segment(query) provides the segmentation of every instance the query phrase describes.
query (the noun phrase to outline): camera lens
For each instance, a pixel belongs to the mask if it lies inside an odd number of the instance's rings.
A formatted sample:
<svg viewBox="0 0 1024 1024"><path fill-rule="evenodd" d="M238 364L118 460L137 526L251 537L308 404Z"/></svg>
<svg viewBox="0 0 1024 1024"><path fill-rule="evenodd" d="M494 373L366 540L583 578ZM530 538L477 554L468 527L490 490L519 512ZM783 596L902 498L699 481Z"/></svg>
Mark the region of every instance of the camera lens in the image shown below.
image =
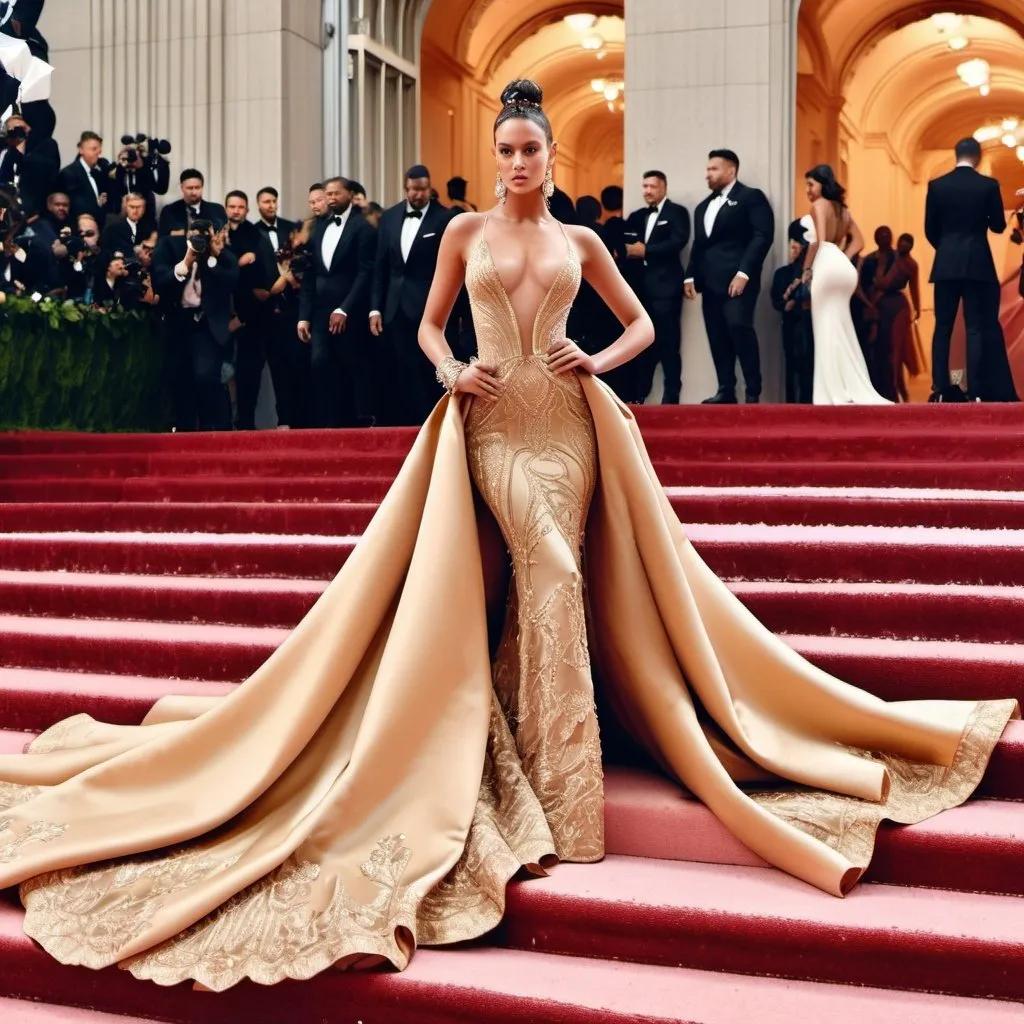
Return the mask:
<svg viewBox="0 0 1024 1024"><path fill-rule="evenodd" d="M122 146L128 146L133 144L136 140L130 135L123 135L120 140Z"/></svg>

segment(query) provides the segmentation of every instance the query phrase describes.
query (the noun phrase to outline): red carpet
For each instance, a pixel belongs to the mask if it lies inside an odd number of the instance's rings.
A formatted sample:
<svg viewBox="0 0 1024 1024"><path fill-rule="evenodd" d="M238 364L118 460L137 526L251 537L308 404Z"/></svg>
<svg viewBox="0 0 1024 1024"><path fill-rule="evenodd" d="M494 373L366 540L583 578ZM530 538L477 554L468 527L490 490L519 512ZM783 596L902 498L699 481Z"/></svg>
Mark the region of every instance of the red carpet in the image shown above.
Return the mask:
<svg viewBox="0 0 1024 1024"><path fill-rule="evenodd" d="M471 950L420 952L407 974L334 975L266 991L249 985L222 996L152 988L116 971L97 973L58 967L21 934L16 904L0 904L0 1018L6 1024L111 1024L108 1018L192 1022L365 1020L393 1024L498 1024L502 1022L768 1024L802 1021L1002 1022L1020 1018L1024 988L1024 724L1014 723L1001 741L975 801L918 826L883 828L868 881L844 901L825 896L765 867L672 783L642 768L609 764L606 781L608 857L601 865L561 866L546 879L513 884L506 923ZM259 664L303 615L352 549L413 440L410 430L183 435L0 434L0 731L0 752L20 750L29 735L74 712L130 725L165 693L223 694ZM740 408L641 410L637 415L670 498L699 552L763 621L814 662L887 699L1024 696L1024 416L1011 406L880 409Z"/></svg>

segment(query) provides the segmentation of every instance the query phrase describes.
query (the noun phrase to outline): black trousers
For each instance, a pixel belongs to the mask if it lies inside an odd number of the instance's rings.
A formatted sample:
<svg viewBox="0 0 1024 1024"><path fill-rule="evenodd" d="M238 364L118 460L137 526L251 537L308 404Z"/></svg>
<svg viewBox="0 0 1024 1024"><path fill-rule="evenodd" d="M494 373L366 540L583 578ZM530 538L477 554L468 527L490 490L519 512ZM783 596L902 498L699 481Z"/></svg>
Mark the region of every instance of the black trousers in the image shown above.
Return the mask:
<svg viewBox="0 0 1024 1024"><path fill-rule="evenodd" d="M298 342L293 323L289 337L286 333L289 325L281 322L283 318L268 311L259 322L247 324L235 334L236 350L237 428L244 430L255 430L255 415L265 366L269 365L274 390L278 424L292 425L292 351Z"/></svg>
<svg viewBox="0 0 1024 1024"><path fill-rule="evenodd" d="M680 396L682 371L681 344L682 293L669 300L648 298L644 304L655 328L655 339L653 344L637 356L635 363L635 401L644 402L651 391L655 370L660 361L664 374L663 404L677 404Z"/></svg>
<svg viewBox="0 0 1024 1024"><path fill-rule="evenodd" d="M373 422L372 376L368 350L366 316L349 314L344 333L332 336L329 331L330 311L314 315L312 326L310 368L312 384L313 427L332 427L370 426Z"/></svg>
<svg viewBox="0 0 1024 1024"><path fill-rule="evenodd" d="M197 320L193 314L182 309L170 315L165 323L168 344L171 349L176 429L180 431L217 431L230 429L230 406L226 390L221 377L222 367L228 352L215 338L204 315Z"/></svg>
<svg viewBox="0 0 1024 1024"><path fill-rule="evenodd" d="M958 310L962 301L966 332L967 372L968 387L973 395L979 392L982 380L982 367L986 346L993 346L999 343L1001 334L998 320L1000 296L998 284L978 281L940 281L934 283L935 314L936 322L932 348L933 390L941 392L950 386L950 369L949 364L952 335Z"/></svg>
<svg viewBox="0 0 1024 1024"><path fill-rule="evenodd" d="M784 316L782 329L785 359L785 378L786 402L792 404L813 404L814 347L811 314L805 310L797 314L789 313Z"/></svg>
<svg viewBox="0 0 1024 1024"><path fill-rule="evenodd" d="M419 346L418 339L420 317L411 318L400 310L384 326L384 331L378 342L384 342L378 347L384 358L379 366L377 391L380 398L382 412L389 424L407 426L421 426L444 393L436 379L435 367Z"/></svg>
<svg viewBox="0 0 1024 1024"><path fill-rule="evenodd" d="M742 369L748 397L759 397L763 388L758 341L753 322L759 291L751 280L741 296L734 298L706 291L702 293L702 311L720 391L734 393L737 385L736 368L737 358Z"/></svg>

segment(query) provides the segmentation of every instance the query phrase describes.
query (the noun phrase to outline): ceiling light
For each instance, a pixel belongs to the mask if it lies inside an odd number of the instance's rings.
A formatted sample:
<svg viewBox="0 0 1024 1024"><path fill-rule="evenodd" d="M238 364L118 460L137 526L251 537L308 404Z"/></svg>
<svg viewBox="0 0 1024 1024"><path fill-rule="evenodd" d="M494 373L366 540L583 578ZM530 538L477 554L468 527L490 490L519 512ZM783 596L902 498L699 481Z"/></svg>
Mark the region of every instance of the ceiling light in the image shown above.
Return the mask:
<svg viewBox="0 0 1024 1024"><path fill-rule="evenodd" d="M966 86L977 88L988 85L990 80L990 64L981 57L961 63L957 68L957 74Z"/></svg>
<svg viewBox="0 0 1024 1024"><path fill-rule="evenodd" d="M1006 118L1001 122L1001 127L1004 132L1013 132L1017 129L1019 122L1017 118Z"/></svg>
<svg viewBox="0 0 1024 1024"><path fill-rule="evenodd" d="M1024 145L1022 145L1017 147L1016 152L1017 157L1024 163Z"/></svg>
<svg viewBox="0 0 1024 1024"><path fill-rule="evenodd" d="M599 33L590 33L582 38L581 44L584 49L592 51L596 51L603 48L605 40Z"/></svg>
<svg viewBox="0 0 1024 1024"><path fill-rule="evenodd" d="M956 31L961 25L963 19L961 15L953 13L939 13L931 16L931 24L939 33L951 33Z"/></svg>
<svg viewBox="0 0 1024 1024"><path fill-rule="evenodd" d="M954 36L949 39L948 45L951 50L956 51L961 51L967 48L969 41L966 37L960 36Z"/></svg>
<svg viewBox="0 0 1024 1024"><path fill-rule="evenodd" d="M567 16L563 19L568 26L575 31L582 33L589 31L597 23L597 15L585 13L575 13Z"/></svg>
<svg viewBox="0 0 1024 1024"><path fill-rule="evenodd" d="M610 83L605 86L603 92L604 98L611 103L617 99L619 94L619 89L615 84Z"/></svg>
<svg viewBox="0 0 1024 1024"><path fill-rule="evenodd" d="M603 93L605 86L605 80L602 78L596 78L591 80L590 85L594 92Z"/></svg>
<svg viewBox="0 0 1024 1024"><path fill-rule="evenodd" d="M1017 146L1017 142L1016 135L1011 132L1002 136L1001 142L1009 148L1013 148Z"/></svg>
<svg viewBox="0 0 1024 1024"><path fill-rule="evenodd" d="M979 89L980 94L984 97L987 97L990 93L990 85L987 83L980 86Z"/></svg>
<svg viewBox="0 0 1024 1024"><path fill-rule="evenodd" d="M999 138L1002 133L1002 129L998 126L990 125L978 129L974 134L975 140L982 144L993 141Z"/></svg>

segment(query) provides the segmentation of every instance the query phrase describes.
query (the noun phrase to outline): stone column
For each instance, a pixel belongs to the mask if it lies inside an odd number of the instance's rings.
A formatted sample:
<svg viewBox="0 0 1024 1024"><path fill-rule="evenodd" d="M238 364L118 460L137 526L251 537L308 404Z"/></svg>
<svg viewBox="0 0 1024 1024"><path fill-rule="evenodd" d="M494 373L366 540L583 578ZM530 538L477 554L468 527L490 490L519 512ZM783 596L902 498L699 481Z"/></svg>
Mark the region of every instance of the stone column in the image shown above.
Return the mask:
<svg viewBox="0 0 1024 1024"><path fill-rule="evenodd" d="M64 164L73 160L78 134L85 129L97 130L105 139L105 156L115 158L121 134L143 132L167 138L173 143L171 199L177 196L176 175L183 167L196 166L207 176L207 197L220 200L228 189L241 188L255 201L255 191L267 184L281 189L284 214L298 217L306 211L306 188L323 173L321 146L322 120L321 0L48 0L40 27L51 43L51 61L55 66L53 102L58 118L57 136Z"/></svg>
<svg viewBox="0 0 1024 1024"><path fill-rule="evenodd" d="M773 270L786 256L785 232L792 212L792 142L794 113L796 0L626 0L626 96L625 137L627 205L639 206L641 174L648 168L661 168L668 176L670 197L692 209L708 194L703 176L708 151L719 146L734 149L741 158L740 180L765 190L774 207L777 223L776 243L765 266L759 329L766 401L778 400L781 393L781 345L778 321L766 297ZM698 303L686 303L683 328L683 402L699 401L715 392L716 381ZM654 399L660 398L660 382L655 382Z"/></svg>

